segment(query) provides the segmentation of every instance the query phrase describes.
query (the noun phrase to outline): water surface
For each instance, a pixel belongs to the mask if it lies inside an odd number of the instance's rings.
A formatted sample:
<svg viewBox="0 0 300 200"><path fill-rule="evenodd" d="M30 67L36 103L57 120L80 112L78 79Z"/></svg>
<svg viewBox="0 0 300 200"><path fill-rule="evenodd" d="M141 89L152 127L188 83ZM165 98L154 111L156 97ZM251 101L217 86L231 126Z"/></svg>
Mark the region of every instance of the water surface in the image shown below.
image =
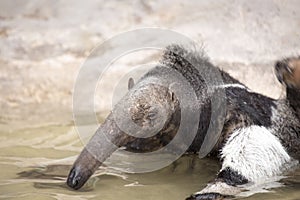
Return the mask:
<svg viewBox="0 0 300 200"><path fill-rule="evenodd" d="M81 200L94 199L115 200L119 199L126 200L142 199L147 200L163 200L168 199L181 200L204 187L206 183L214 179L215 175L220 167L217 161L212 159L199 159L195 156L185 156L180 159L171 165L158 171L144 174L128 174L104 167L100 169L96 173L80 191L74 191L68 188L65 183L66 177L74 160L82 148L82 145L73 127L69 126L47 126L28 129L23 129L16 131L0 131L0 199L32 199L46 200L50 199L65 200ZM298 169L281 181L282 187L270 189L266 189L264 193L256 194L246 198L247 200L262 199L295 200L300 199L300 170ZM279 185L279 183L272 183L262 187L264 188ZM261 187L254 190L262 190Z"/></svg>

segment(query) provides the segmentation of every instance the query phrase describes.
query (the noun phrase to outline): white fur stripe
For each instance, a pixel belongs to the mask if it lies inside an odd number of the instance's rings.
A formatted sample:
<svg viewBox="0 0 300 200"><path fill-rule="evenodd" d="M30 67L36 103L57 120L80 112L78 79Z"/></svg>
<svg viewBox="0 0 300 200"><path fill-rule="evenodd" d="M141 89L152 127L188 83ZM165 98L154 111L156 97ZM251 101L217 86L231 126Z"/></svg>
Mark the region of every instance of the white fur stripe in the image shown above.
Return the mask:
<svg viewBox="0 0 300 200"><path fill-rule="evenodd" d="M232 186L229 185L223 182L216 182L212 184L209 184L202 190L196 193L197 194L214 193L219 193L223 195L235 195L241 192L242 191L241 188L236 187Z"/></svg>
<svg viewBox="0 0 300 200"><path fill-rule="evenodd" d="M217 88L228 88L232 87L244 89L247 89L244 85L240 84L226 84L222 85L214 86Z"/></svg>
<svg viewBox="0 0 300 200"><path fill-rule="evenodd" d="M250 127L239 129L232 134L222 150L222 155L223 161L222 170L228 167L236 171L242 175L250 181L256 182L260 180L280 174L288 168L292 160L283 147L277 137L272 134L267 128L258 126L250 126Z"/></svg>

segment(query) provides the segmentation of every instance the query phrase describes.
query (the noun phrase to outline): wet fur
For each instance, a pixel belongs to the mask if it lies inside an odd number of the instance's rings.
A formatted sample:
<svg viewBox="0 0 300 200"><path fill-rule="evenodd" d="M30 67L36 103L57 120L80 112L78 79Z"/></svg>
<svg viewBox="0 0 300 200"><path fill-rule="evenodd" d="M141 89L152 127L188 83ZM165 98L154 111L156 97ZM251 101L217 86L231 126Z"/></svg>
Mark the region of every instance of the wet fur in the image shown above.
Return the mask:
<svg viewBox="0 0 300 200"><path fill-rule="evenodd" d="M258 169L250 175L240 170L231 165L227 165L223 163L223 167L215 180L215 184L220 183L224 183L230 186L235 186L244 184L255 180L255 178L266 178L272 175L277 175L285 171L288 164L292 162L292 158L299 159L300 139L300 128L299 118L297 110L300 107L299 102L299 93L292 94L293 90L288 89L287 93L289 101L285 100L276 100L251 91L245 86L225 72L220 70L224 83L226 94L227 108L227 112L222 134L216 146L210 154L212 156L221 156L221 161L228 160L224 152L229 151L228 155L232 154L234 149L228 149L231 135L246 127L263 127L262 136L271 137L267 134L273 134L275 138L268 143L270 147L269 155L275 150L274 158L270 157L270 162L274 162L274 167L262 166L261 170ZM200 65L205 65L215 68L202 53L198 54L192 51L188 51L178 46L173 46L168 48L163 56L161 63L165 66L178 70L192 85L198 97L202 100L200 103L202 107L201 112L203 114L200 120L198 133L194 141L187 152L195 152L199 151L209 124L210 114L210 98L204 81L198 71L186 60L193 60ZM215 199L221 197L215 194L222 193L222 188L217 188L211 189L206 189L192 198L192 196L188 199ZM252 140L257 143L258 147L268 144L259 144L259 133ZM254 165L264 160L248 160ZM233 188L233 192L225 195L236 195L238 192ZM236 151L244 147L234 146ZM233 157L229 159L235 159L239 162L238 157ZM296 109L293 109L290 103L294 101L292 104ZM243 139L245 133L240 133ZM151 71L148 76L153 75ZM219 154L220 150L222 150L222 154ZM252 135L251 130L248 134ZM209 184L208 188L213 187ZM254 132L260 130L257 128ZM292 156L290 158L287 152ZM272 146L274 142L276 146ZM147 141L144 145L147 146Z"/></svg>
<svg viewBox="0 0 300 200"><path fill-rule="evenodd" d="M197 101L194 105L199 107L201 112L199 126L197 134L193 142L190 146L187 152L192 153L197 153L203 142L210 122L211 112L211 96L214 92L209 91L203 77L195 67L190 63L197 63L198 67L206 66L208 70L218 70L221 74L223 81L223 85L215 85L216 90L221 87L225 89L227 106L225 122L223 128L221 136L209 156L218 156L224 165L215 180L204 189L188 198L189 200L198 199L221 199L237 194L242 191L236 186L245 184L258 178L265 178L263 166L261 170L253 171L248 174L246 163L253 164L260 161L255 160L255 156L249 155L250 152L243 154L242 148L252 148L246 144L251 143L254 145L257 139L257 146L264 150L264 144L259 141L260 134L265 137L272 136L270 143L266 143L267 149L274 153L274 159L281 155L285 155L283 160L278 159L279 168L270 168L269 170L274 170L274 174L278 174L282 171L280 167L294 159L299 159L300 151L300 125L299 120L300 112L298 78L298 74L291 74L289 66L293 66L293 70L298 72L297 62L288 60L277 64L276 70L278 78L281 82L287 85L287 99L283 100L276 100L251 91L245 86L225 72L217 68L211 64L201 51L193 50L188 50L178 45L172 45L166 49L158 66L148 72L137 84L142 84L153 77L160 78L169 71L174 69L180 73L191 85L197 96ZM157 93L157 99L165 98L167 102L171 103L174 111L162 130L157 134L148 138L141 138L137 139L123 133L116 138L118 146L124 146L130 151L147 152L156 150L168 144L173 138L180 123L180 105L175 95L164 91L163 94ZM141 125L149 122L148 116L150 112L148 106L136 107L144 104L142 102L133 105L132 112L132 120ZM234 162L236 159L236 162L243 161L246 166L238 167ZM238 141L246 141L239 146ZM138 91L143 96L143 91ZM131 83L130 88L134 88ZM281 150L276 152L276 148ZM241 152L240 156L236 156ZM275 162L272 166L276 166Z"/></svg>

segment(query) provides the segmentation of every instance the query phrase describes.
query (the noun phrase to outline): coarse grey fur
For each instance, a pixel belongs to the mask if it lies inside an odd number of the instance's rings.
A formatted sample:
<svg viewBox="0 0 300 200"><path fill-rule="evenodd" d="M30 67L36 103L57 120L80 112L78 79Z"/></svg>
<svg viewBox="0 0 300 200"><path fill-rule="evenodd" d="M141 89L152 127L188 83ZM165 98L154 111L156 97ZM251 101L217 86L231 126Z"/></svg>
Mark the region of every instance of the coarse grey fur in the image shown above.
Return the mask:
<svg viewBox="0 0 300 200"><path fill-rule="evenodd" d="M292 157L299 159L300 146L299 111L299 100L288 92L287 99L281 100L276 100L251 91L245 86L225 72L212 65L205 56L203 52L192 49L186 49L178 45L172 45L167 47L158 66L151 70L134 85L130 84L130 89L125 97L115 106L126 110L130 110L131 120L140 127L151 128L160 122L161 113L160 108L164 108L167 119L165 123L156 135L146 138L135 138L121 130L114 120L113 115L118 115L117 108L113 110L106 120L97 131L94 136L75 162L67 180L67 184L74 189L79 189L93 173L117 148L109 148L104 138L109 138L113 143L120 147L126 147L128 151L150 152L166 146L175 136L179 126L181 118L180 114L184 106L188 107L192 113L193 108L200 110L200 115L197 134L187 151L190 153L197 153L203 143L210 121L212 107L211 102L212 97L219 88L224 88L226 96L226 110L224 124L216 123L218 126L223 125L222 133L215 146L209 155L212 156L220 156L220 151L226 143L227 140L234 131L244 127L248 127L252 125L261 126L273 131L271 132L280 139L281 143ZM162 82L174 70L181 74L189 83L196 95L197 99L189 105L181 105L177 97L170 89L171 85L156 85L155 81ZM234 188L237 185L247 183L246 178L229 168L219 173L218 178L214 181L219 185L227 185ZM212 92L206 83L201 73L210 73L216 69L221 75L223 83L219 85L217 82ZM217 190L209 194L200 194L189 197L188 199L214 199L221 198L222 192ZM288 81L287 90L291 90L290 84L294 82L292 91L297 95L300 95L297 78L289 77ZM286 75L282 75L289 68L284 65L284 69L277 67L277 73L280 81L286 82ZM198 67L206 69L199 73ZM124 124L130 123L124 119ZM297 65L293 68L297 69ZM120 114L121 118L124 116Z"/></svg>

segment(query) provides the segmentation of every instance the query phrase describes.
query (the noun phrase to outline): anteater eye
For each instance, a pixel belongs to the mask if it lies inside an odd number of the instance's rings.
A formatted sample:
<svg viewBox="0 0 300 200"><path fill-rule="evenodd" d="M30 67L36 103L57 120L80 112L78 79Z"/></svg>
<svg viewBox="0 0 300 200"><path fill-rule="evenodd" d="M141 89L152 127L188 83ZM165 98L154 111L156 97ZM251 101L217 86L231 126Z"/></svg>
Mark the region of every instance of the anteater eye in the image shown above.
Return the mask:
<svg viewBox="0 0 300 200"><path fill-rule="evenodd" d="M147 118L150 120L152 120L152 121L158 118L159 117L160 109L162 108L156 105L153 106L151 106L148 110Z"/></svg>
<svg viewBox="0 0 300 200"><path fill-rule="evenodd" d="M148 114L148 118L152 120L155 119L156 113L154 112L149 112Z"/></svg>

